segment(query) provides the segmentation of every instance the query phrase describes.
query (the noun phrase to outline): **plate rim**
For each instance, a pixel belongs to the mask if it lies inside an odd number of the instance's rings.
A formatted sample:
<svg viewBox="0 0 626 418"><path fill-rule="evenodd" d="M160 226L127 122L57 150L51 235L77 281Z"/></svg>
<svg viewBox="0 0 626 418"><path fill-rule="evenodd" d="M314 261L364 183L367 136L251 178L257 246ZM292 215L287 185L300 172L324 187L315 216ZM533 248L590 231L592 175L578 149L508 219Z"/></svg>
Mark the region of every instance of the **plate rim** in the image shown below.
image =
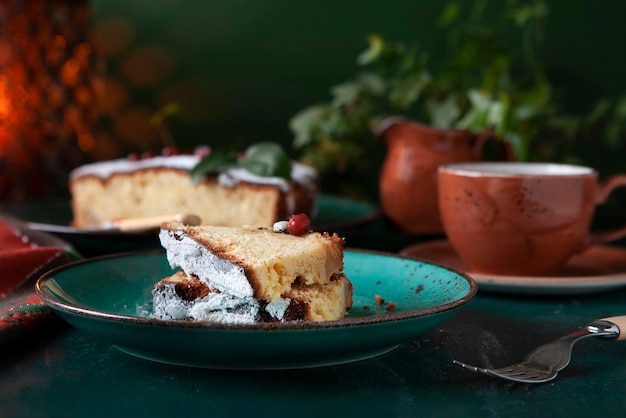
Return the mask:
<svg viewBox="0 0 626 418"><path fill-rule="evenodd" d="M76 315L109 321L132 323L138 325L211 330L234 330L247 332L270 331L307 331L325 329L337 329L355 327L363 327L386 323L404 321L421 318L456 310L470 302L478 292L478 286L475 280L468 274L439 264L387 252L355 248L346 248L346 252L358 253L390 257L424 263L452 272L467 281L469 288L465 294L457 299L440 305L401 312L393 312L382 315L375 315L353 318L344 318L339 320L315 322L311 321L283 322L274 322L247 324L225 324L195 321L184 321L162 320L154 318L110 313L99 311L62 302L48 295L43 286L61 272L82 265L123 257L130 257L165 254L163 249L142 250L104 255L75 261L58 267L42 275L36 282L35 289L37 294L45 304L52 308Z"/></svg>
<svg viewBox="0 0 626 418"><path fill-rule="evenodd" d="M525 293L531 292L533 288L542 291L575 291L598 292L616 288L626 286L626 271L622 273L612 273L589 276L525 276L499 275L466 271L477 283L480 289L506 291L507 288L516 290L507 292L521 291ZM436 245L451 245L448 240L441 239L409 245L401 250L400 254L413 259L426 261L431 263L434 261L428 259L410 255L410 251L421 246ZM621 247L603 245L607 247L621 249Z"/></svg>

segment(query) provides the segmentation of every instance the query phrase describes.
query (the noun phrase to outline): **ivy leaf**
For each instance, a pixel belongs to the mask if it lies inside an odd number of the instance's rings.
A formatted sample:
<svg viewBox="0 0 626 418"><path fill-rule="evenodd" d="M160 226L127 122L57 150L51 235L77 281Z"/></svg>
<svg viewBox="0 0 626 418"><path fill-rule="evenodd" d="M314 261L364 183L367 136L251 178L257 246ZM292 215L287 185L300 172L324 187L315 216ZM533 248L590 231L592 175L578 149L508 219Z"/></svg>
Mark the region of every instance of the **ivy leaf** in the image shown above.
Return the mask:
<svg viewBox="0 0 626 418"><path fill-rule="evenodd" d="M370 64L378 59L383 51L385 44L381 36L373 35L369 37L369 46L367 50L360 54L357 58L357 63L361 65L366 65Z"/></svg>
<svg viewBox="0 0 626 418"><path fill-rule="evenodd" d="M190 172L190 175L193 182L196 183L209 174L221 171L223 170L237 165L237 154L232 152L220 151L215 151L208 156L202 159L199 163L194 166Z"/></svg>
<svg viewBox="0 0 626 418"><path fill-rule="evenodd" d="M300 148L309 145L315 141L315 134L324 118L326 110L326 106L322 105L315 105L306 108L294 115L289 121L289 129L293 132L294 136L293 144L295 148Z"/></svg>
<svg viewBox="0 0 626 418"><path fill-rule="evenodd" d="M450 2L445 8L442 14L439 19L439 25L444 28L449 26L456 21L459 16L460 12L460 5L456 2Z"/></svg>
<svg viewBox="0 0 626 418"><path fill-rule="evenodd" d="M332 102L333 106L347 106L351 104L358 98L361 91L360 86L357 82L347 82L332 87L331 92L334 97Z"/></svg>
<svg viewBox="0 0 626 418"><path fill-rule="evenodd" d="M408 109L413 103L417 101L423 90L428 86L432 79L430 75L420 71L406 77L395 84L389 93L389 99L392 104L401 109Z"/></svg>
<svg viewBox="0 0 626 418"><path fill-rule="evenodd" d="M461 116L461 111L458 100L455 95L450 95L441 101L429 100L426 105L431 122L433 126L444 129L454 126L454 122Z"/></svg>
<svg viewBox="0 0 626 418"><path fill-rule="evenodd" d="M244 158L241 163L244 168L254 174L263 177L281 177L287 179L291 179L291 163L290 159L279 144L271 142L262 142L251 146L246 150Z"/></svg>

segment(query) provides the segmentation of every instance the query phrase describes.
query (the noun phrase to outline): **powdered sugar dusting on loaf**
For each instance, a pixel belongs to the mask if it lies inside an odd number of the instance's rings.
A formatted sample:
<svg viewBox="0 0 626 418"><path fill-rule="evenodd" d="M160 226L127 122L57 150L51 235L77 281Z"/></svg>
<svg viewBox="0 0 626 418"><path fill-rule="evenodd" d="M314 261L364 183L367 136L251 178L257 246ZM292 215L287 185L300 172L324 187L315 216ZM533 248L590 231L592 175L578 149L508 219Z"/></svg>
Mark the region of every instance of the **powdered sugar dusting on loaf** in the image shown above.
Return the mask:
<svg viewBox="0 0 626 418"><path fill-rule="evenodd" d="M242 182L270 185L277 187L286 194L289 191L290 183L287 179L280 177L264 177L256 175L243 168L237 167L225 170L219 173L218 180L220 184L226 187L233 187ZM291 176L293 181L302 185L310 187L314 187L317 180L317 172L313 168L296 162L292 162Z"/></svg>
<svg viewBox="0 0 626 418"><path fill-rule="evenodd" d="M257 176L242 168L231 168L233 169L228 169L219 173L218 178L218 183L226 187L233 187L242 182L271 185L279 188L282 192L286 193L289 189L289 184L286 179L278 177L263 177Z"/></svg>
<svg viewBox="0 0 626 418"><path fill-rule="evenodd" d="M93 175L102 178L106 178L115 173L126 173L144 169L164 167L184 170L189 171L200 161L200 157L193 155L179 155L175 156L157 156L150 158L140 160L120 159L105 161L83 165L73 170L70 174L70 179L74 179L86 175Z"/></svg>
<svg viewBox="0 0 626 418"><path fill-rule="evenodd" d="M189 275L194 274L211 288L236 297L253 297L253 290L242 267L221 258L212 253L208 249L186 235L181 231L173 231L162 229L159 235L162 246L166 249L168 262L172 268L180 267Z"/></svg>
<svg viewBox="0 0 626 418"><path fill-rule="evenodd" d="M116 173L128 173L139 170L155 168L169 168L190 171L200 161L200 157L195 155L176 155L172 156L157 156L141 160L119 159L87 164L74 169L70 174L70 180L88 175L92 175L105 179ZM239 166L225 170L219 173L218 180L221 185L227 187L233 187L242 182L275 186L285 193L289 192L289 181L280 177L264 177L256 175ZM293 161L291 165L292 169L291 174L293 181L304 186L312 188L317 184L317 172L314 168Z"/></svg>
<svg viewBox="0 0 626 418"><path fill-rule="evenodd" d="M296 162L292 162L291 167L291 175L294 180L295 181L301 184L315 186L318 181L318 173L316 169L310 166Z"/></svg>

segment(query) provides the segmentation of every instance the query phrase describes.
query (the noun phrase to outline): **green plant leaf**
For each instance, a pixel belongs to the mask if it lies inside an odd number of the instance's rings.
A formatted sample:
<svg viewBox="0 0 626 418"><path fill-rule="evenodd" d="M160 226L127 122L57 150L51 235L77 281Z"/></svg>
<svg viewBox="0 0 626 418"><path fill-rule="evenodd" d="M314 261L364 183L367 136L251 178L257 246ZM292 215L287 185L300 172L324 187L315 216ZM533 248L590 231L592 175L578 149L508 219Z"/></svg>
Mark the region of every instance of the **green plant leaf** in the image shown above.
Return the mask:
<svg viewBox="0 0 626 418"><path fill-rule="evenodd" d="M460 5L456 2L450 2L445 8L439 19L439 25L444 28L448 27L452 23L458 18L460 11Z"/></svg>
<svg viewBox="0 0 626 418"><path fill-rule="evenodd" d="M516 9L512 9L509 13L510 18L520 27L526 25L529 21L538 20L546 17L548 12L546 4L542 3L537 3L529 6L525 5L521 6Z"/></svg>
<svg viewBox="0 0 626 418"><path fill-rule="evenodd" d="M360 91L360 86L358 82L351 81L351 82L342 83L332 87L331 92L334 97L332 102L333 106L345 106L349 105L355 101L359 97Z"/></svg>
<svg viewBox="0 0 626 418"><path fill-rule="evenodd" d="M432 79L430 75L421 71L413 74L411 76L397 82L390 92L389 95L389 99L392 104L402 110L407 109L417 101L421 93L428 85Z"/></svg>
<svg viewBox="0 0 626 418"><path fill-rule="evenodd" d="M375 73L371 72L364 72L360 73L357 79L358 85L361 88L363 93L378 97L384 95L386 88L386 83L384 79L379 75Z"/></svg>
<svg viewBox="0 0 626 418"><path fill-rule="evenodd" d="M457 124L459 128L469 129L475 131L479 131L488 127L489 115L491 104L490 98L484 93L478 90L473 90L468 91L468 96L471 106L463 118Z"/></svg>
<svg viewBox="0 0 626 418"><path fill-rule="evenodd" d="M606 116L610 111L612 104L611 100L604 98L594 104L590 112L585 118L584 122L590 125L597 122L602 118Z"/></svg>
<svg viewBox="0 0 626 418"><path fill-rule="evenodd" d="M448 95L443 101L429 100L426 104L429 117L433 126L444 129L454 126L454 122L461 116L461 110L457 98L453 95Z"/></svg>
<svg viewBox="0 0 626 418"><path fill-rule="evenodd" d="M319 124L322 123L325 107L322 105L315 105L306 108L294 115L289 121L289 129L294 133L293 146L296 148L301 148L310 144L315 140L315 133L318 129Z"/></svg>
<svg viewBox="0 0 626 418"><path fill-rule="evenodd" d="M361 65L367 65L379 59L382 52L385 46L385 43L381 37L376 35L369 36L369 45L368 49L361 53L357 58L357 63Z"/></svg>
<svg viewBox="0 0 626 418"><path fill-rule="evenodd" d="M501 134L509 129L509 117L511 106L511 100L510 95L505 93L498 94L498 100L492 103L489 113L488 122L490 126L495 126L497 134Z"/></svg>
<svg viewBox="0 0 626 418"><path fill-rule="evenodd" d="M624 136L626 123L626 96L621 96L615 104L612 117L608 124L607 123L605 140L610 147L614 149L619 149Z"/></svg>
<svg viewBox="0 0 626 418"><path fill-rule="evenodd" d="M245 169L254 174L263 177L281 177L287 179L291 179L291 163L290 159L279 144L271 142L263 142L250 146L246 151L241 164Z"/></svg>
<svg viewBox="0 0 626 418"><path fill-rule="evenodd" d="M237 165L237 156L234 152L221 151L217 150L204 158L194 166L190 172L191 179L195 184L209 174L218 172Z"/></svg>

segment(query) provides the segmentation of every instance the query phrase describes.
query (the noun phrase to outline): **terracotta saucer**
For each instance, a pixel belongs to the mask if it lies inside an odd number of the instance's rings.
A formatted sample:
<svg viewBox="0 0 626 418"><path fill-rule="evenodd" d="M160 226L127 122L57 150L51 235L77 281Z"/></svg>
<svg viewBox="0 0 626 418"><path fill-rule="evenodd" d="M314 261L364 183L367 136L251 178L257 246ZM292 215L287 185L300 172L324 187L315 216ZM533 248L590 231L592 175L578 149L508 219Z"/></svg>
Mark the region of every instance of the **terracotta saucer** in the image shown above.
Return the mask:
<svg viewBox="0 0 626 418"><path fill-rule="evenodd" d="M557 295L597 293L626 286L626 249L617 247L601 245L592 246L583 252L571 258L558 274L550 277L518 276L508 276L477 273L470 271L447 240L438 240L412 245L400 251L401 255L419 259L449 267L470 274L479 285L479 290L504 293Z"/></svg>

